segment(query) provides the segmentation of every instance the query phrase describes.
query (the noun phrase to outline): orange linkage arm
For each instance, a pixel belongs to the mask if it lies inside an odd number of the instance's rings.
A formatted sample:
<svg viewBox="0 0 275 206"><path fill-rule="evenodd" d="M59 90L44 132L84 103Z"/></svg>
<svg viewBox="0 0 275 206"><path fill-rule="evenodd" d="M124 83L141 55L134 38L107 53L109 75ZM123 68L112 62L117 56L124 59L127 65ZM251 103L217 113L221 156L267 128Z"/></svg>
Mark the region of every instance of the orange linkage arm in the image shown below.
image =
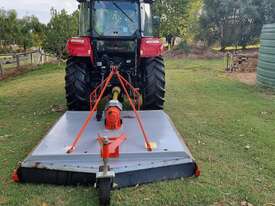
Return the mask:
<svg viewBox="0 0 275 206"><path fill-rule="evenodd" d="M144 137L145 142L147 146L148 151L152 151L151 145L150 145L148 137L145 131L142 123L141 118L135 107L131 98L125 86L125 84L139 97L140 97L140 93L125 79L121 76L117 68L118 67L112 67L112 69L108 77L91 93L90 98L90 102L91 110L83 125L77 135L70 147L67 151L67 153L72 153L75 149L77 144L86 128L91 120L104 93L107 87L114 75L114 73L117 77L126 95L135 114L137 119L138 124L141 130ZM103 88L102 89L98 98L97 97L97 90L104 84ZM93 97L96 100L94 105L92 106ZM141 103L138 99L138 106L139 108Z"/></svg>
<svg viewBox="0 0 275 206"><path fill-rule="evenodd" d="M135 102L138 101L138 110L140 110L141 104L141 98L140 100L141 95L138 91L138 89L134 88L123 76L118 73L120 72L117 72L122 80L126 86L128 86L133 92L135 97L136 95L138 96L138 100L135 100Z"/></svg>
<svg viewBox="0 0 275 206"><path fill-rule="evenodd" d="M124 84L124 81L128 83L125 79L123 81L122 77L116 69L115 73L118 78L118 79L120 82L121 86L122 86L125 93L135 114L137 119L138 124L141 130L144 137L145 142L147 146L148 151L152 151L151 145L150 145L148 137L145 131L142 123L141 118L134 105Z"/></svg>
<svg viewBox="0 0 275 206"><path fill-rule="evenodd" d="M92 109L89 114L80 130L77 135L72 144L68 150L67 153L70 153L74 151L78 142L93 116L102 97L106 89L114 74L114 71L112 70L107 78L105 83L103 89L102 89L98 99L96 101Z"/></svg>
<svg viewBox="0 0 275 206"><path fill-rule="evenodd" d="M108 79L107 77L106 79L95 88L90 95L90 110L94 109L93 108L93 106L98 98L97 99L97 94L98 90L102 88L105 84Z"/></svg>

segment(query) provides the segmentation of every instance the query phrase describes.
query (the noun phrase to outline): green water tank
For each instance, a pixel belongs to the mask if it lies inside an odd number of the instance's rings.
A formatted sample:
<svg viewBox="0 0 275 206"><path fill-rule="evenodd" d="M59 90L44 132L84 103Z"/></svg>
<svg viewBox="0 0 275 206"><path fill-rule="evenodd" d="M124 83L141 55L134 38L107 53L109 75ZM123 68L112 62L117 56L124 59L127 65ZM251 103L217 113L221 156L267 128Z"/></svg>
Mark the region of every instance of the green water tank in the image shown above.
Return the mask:
<svg viewBox="0 0 275 206"><path fill-rule="evenodd" d="M275 24L268 24L263 26L261 37L261 44L259 52L259 58L257 70L257 83L258 85L275 89Z"/></svg>

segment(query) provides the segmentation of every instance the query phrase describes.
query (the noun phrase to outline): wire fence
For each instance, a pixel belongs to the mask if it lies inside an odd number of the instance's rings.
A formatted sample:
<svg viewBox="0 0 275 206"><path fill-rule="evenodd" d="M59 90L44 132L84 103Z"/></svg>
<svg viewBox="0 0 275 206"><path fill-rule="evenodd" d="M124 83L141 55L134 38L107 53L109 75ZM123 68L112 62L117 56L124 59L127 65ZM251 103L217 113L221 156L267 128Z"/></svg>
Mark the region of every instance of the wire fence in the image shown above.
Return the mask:
<svg viewBox="0 0 275 206"><path fill-rule="evenodd" d="M24 68L28 67L33 68L33 66L35 66L56 61L58 59L54 56L46 53L40 50L36 50L36 51L27 52L23 53L9 54L0 54L0 78L3 77L11 72L16 70L20 71Z"/></svg>

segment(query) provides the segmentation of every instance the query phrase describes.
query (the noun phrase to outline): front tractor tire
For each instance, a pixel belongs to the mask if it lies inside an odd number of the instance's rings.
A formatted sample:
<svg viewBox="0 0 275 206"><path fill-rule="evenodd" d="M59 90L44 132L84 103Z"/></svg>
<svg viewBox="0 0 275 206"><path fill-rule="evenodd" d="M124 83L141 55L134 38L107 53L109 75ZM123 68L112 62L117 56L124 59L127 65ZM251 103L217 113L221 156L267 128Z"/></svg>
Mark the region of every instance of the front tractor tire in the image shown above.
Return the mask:
<svg viewBox="0 0 275 206"><path fill-rule="evenodd" d="M165 101L164 99L165 95L165 69L164 62L162 57L157 57L153 58L147 59L143 62L143 73L144 85L142 89L143 100L143 104L142 109L145 110L163 110L163 106Z"/></svg>
<svg viewBox="0 0 275 206"><path fill-rule="evenodd" d="M89 62L84 58L70 57L67 61L66 73L65 80L65 87L66 93L67 107L69 111L89 111L89 97L91 90L91 84L90 75Z"/></svg>

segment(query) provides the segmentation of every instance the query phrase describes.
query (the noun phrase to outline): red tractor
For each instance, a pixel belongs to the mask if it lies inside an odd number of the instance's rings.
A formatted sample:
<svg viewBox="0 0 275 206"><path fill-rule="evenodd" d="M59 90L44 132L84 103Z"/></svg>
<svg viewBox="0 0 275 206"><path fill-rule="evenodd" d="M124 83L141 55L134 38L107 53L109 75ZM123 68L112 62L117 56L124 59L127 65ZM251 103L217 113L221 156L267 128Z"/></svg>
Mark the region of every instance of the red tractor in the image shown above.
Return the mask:
<svg viewBox="0 0 275 206"><path fill-rule="evenodd" d="M78 0L80 4L80 37L70 39L67 46L70 57L67 62L66 75L66 94L68 109L54 126L50 130L37 146L18 166L12 175L13 180L17 182L45 183L63 185L93 185L98 189L100 206L110 206L111 189L140 185L160 181L200 175L200 171L191 153L169 117L163 110L165 90L165 79L164 64L161 55L163 47L158 37L159 17L152 17L151 8L152 0ZM132 110L123 110L123 99L127 99ZM106 107L100 110L101 103ZM97 117L93 118L96 111Z"/></svg>
<svg viewBox="0 0 275 206"><path fill-rule="evenodd" d="M45 183L63 185L82 185L95 186L98 190L99 204L103 206L111 205L111 189L128 187L160 181L200 175L200 171L190 151L169 117L163 110L165 90L165 81L164 64L161 55L163 47L158 36L160 18L152 16L151 9L152 0L78 0L80 4L80 37L70 39L67 46L70 57L67 62L66 75L66 94L68 109L58 121L36 147L18 166L12 175L12 179L17 182ZM123 110L123 99L127 101L133 110ZM99 108L105 105L104 109Z"/></svg>
<svg viewBox="0 0 275 206"><path fill-rule="evenodd" d="M138 88L142 96L143 103L142 110L163 110L165 91L165 79L164 62L161 56L163 50L163 46L159 37L159 31L160 17L153 16L151 6L154 0L102 0L98 1L90 0L78 0L80 4L80 18L79 31L80 37L68 39L67 48L70 57L67 62L66 75L66 96L68 109L74 111L86 111L90 110L89 95L109 74L112 66L118 66L120 74L136 88ZM104 95L108 95L112 92L111 89L120 84L115 78L110 83L109 88ZM122 102L124 93L120 94L119 98Z"/></svg>

